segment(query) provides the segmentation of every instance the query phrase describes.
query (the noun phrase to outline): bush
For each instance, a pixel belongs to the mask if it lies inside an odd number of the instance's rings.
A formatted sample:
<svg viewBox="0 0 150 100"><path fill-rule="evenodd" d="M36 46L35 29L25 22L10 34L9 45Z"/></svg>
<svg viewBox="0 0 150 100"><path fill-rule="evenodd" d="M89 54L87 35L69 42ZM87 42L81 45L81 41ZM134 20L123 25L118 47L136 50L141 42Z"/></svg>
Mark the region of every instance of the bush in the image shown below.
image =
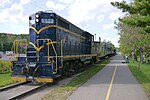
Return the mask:
<svg viewBox="0 0 150 100"><path fill-rule="evenodd" d="M10 69L11 65L11 61L8 61L0 60L0 73L4 73L12 71Z"/></svg>

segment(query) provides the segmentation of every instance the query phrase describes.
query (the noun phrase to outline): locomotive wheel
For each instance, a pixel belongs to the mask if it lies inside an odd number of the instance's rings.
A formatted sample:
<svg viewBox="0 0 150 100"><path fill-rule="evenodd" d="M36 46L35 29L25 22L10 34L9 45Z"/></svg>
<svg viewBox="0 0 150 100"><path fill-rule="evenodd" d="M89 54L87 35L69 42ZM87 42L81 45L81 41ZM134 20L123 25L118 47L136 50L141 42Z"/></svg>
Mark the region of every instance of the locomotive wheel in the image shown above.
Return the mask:
<svg viewBox="0 0 150 100"><path fill-rule="evenodd" d="M66 71L66 62L63 63L62 75L64 75L65 77Z"/></svg>
<svg viewBox="0 0 150 100"><path fill-rule="evenodd" d="M78 69L80 69L84 67L84 62L79 62L78 65Z"/></svg>
<svg viewBox="0 0 150 100"><path fill-rule="evenodd" d="M64 62L64 65L62 74L65 76L69 76L70 74L69 69L70 63L68 62Z"/></svg>
<svg viewBox="0 0 150 100"><path fill-rule="evenodd" d="M75 72L78 71L79 67L79 63L80 62L76 61L74 63L74 68Z"/></svg>
<svg viewBox="0 0 150 100"><path fill-rule="evenodd" d="M90 61L91 66L93 63L94 65L94 61L93 57Z"/></svg>
<svg viewBox="0 0 150 100"><path fill-rule="evenodd" d="M71 61L70 63L70 67L69 68L70 74L73 74L75 72L74 65L75 67L74 62L75 61Z"/></svg>

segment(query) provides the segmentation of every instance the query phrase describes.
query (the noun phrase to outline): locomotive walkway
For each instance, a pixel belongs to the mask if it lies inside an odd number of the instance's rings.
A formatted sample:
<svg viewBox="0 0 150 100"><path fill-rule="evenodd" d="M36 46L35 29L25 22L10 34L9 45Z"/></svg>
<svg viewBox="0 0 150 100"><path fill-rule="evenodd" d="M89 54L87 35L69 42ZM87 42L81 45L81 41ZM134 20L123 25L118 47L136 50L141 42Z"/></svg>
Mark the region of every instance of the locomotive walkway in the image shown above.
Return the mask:
<svg viewBox="0 0 150 100"><path fill-rule="evenodd" d="M132 74L128 67L126 63L121 63L125 61L121 55L117 55L113 57L110 63L94 76L90 79L82 86L71 95L68 99L69 100L149 100L143 89Z"/></svg>

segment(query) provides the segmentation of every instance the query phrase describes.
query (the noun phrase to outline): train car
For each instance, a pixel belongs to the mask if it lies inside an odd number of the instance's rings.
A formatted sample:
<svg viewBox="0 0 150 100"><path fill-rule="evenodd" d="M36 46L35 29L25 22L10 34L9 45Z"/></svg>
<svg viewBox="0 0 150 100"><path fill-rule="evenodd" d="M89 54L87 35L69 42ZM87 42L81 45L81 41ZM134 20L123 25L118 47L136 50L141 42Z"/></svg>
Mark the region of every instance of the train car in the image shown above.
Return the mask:
<svg viewBox="0 0 150 100"><path fill-rule="evenodd" d="M94 36L91 34L79 28L63 18L55 13L51 12L45 12L41 11L36 13L29 16L29 44L27 48L27 50L26 57L18 57L17 61L13 61L12 72L12 79L15 81L25 81L46 82L53 82L53 78L54 79L61 76L62 75L67 75L76 71L77 70L79 70L82 66L88 62L92 62L96 60L97 53L92 53L92 43L94 40Z"/></svg>
<svg viewBox="0 0 150 100"><path fill-rule="evenodd" d="M30 81L51 83L54 79L63 75L69 75L79 70L85 65L88 63L92 63L96 62L97 58L108 55L108 54L112 53L110 48L105 43L99 42L95 42L94 40L94 36L88 32L81 29L60 16L53 12L47 12L39 11L29 17L29 35L28 46L26 46L26 56L18 56L16 61L12 61L13 64L12 69L12 79L15 81ZM14 46L15 48L14 52L18 50L17 47L19 46ZM19 44L18 42L17 40L17 44Z"/></svg>
<svg viewBox="0 0 150 100"><path fill-rule="evenodd" d="M102 60L106 58L107 57L113 56L115 53L115 47L112 45L106 42L96 41L95 40L92 44L92 48L93 46L92 51L93 53L97 54L96 59L97 60Z"/></svg>

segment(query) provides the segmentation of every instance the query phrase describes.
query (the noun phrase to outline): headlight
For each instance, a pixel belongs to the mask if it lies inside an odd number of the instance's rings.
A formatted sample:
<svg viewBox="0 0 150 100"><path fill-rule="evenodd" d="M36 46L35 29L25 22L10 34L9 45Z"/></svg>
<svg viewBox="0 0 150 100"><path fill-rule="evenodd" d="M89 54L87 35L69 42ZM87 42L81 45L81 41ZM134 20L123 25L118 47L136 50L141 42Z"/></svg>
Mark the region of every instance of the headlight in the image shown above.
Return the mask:
<svg viewBox="0 0 150 100"><path fill-rule="evenodd" d="M36 15L36 18L39 18L39 15Z"/></svg>
<svg viewBox="0 0 150 100"><path fill-rule="evenodd" d="M36 22L39 22L39 19L36 19Z"/></svg>

